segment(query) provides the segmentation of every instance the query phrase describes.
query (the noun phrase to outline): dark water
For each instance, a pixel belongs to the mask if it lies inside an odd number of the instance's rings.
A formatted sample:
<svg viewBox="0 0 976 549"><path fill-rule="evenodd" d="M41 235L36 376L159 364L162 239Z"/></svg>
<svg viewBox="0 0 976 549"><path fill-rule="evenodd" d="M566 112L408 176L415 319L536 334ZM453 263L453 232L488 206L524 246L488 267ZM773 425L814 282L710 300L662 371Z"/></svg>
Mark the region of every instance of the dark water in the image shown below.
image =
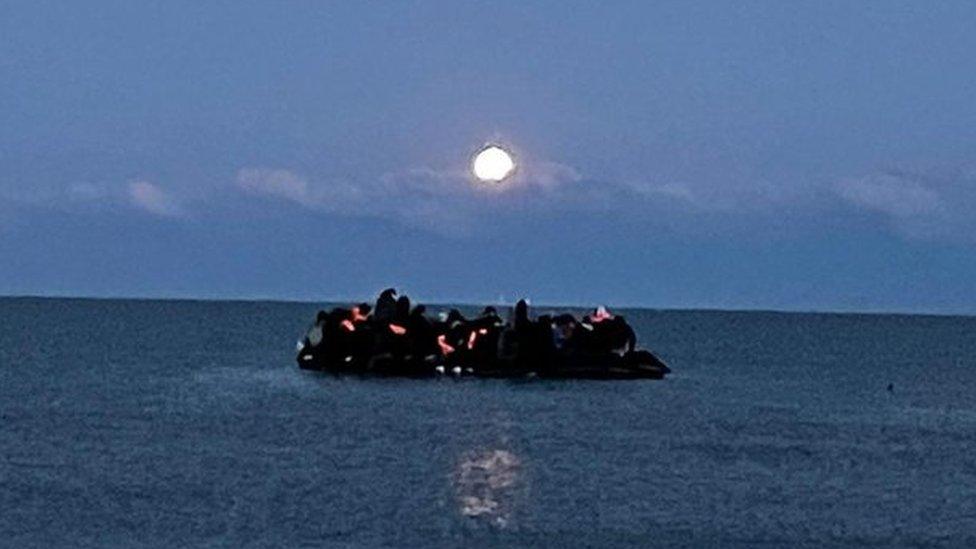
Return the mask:
<svg viewBox="0 0 976 549"><path fill-rule="evenodd" d="M673 366L675 375L662 382L340 379L299 371L293 363L294 342L318 307L304 304L0 299L0 543L8 547L97 546L472 546L495 545L570 546L976 546L976 318L638 311L629 314L641 338Z"/></svg>

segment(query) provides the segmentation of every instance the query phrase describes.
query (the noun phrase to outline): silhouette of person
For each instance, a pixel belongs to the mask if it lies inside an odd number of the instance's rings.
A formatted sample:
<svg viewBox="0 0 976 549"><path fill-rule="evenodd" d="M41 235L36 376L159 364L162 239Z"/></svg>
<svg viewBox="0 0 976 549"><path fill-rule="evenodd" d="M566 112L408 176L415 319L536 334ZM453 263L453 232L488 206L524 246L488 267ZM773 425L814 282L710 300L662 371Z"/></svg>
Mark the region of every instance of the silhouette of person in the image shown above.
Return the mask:
<svg viewBox="0 0 976 549"><path fill-rule="evenodd" d="M377 324L384 324L392 321L396 311L396 290L392 288L388 288L381 293L376 302L374 313L374 318Z"/></svg>

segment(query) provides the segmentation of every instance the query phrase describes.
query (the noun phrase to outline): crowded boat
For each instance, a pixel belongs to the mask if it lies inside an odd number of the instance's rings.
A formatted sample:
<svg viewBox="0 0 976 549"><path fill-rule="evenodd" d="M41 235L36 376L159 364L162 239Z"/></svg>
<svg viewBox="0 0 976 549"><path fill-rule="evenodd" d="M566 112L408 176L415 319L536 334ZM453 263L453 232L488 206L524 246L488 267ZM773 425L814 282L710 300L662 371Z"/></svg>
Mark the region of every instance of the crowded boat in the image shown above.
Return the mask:
<svg viewBox="0 0 976 549"><path fill-rule="evenodd" d="M614 315L602 305L580 318L568 313L531 316L527 302L520 299L503 320L495 307L487 306L476 316L467 319L458 309L451 309L431 318L424 304L411 305L410 299L390 288L382 292L374 304L365 303L318 312L315 321L298 345L298 365L304 369L340 373L411 377L439 376L576 378L589 379L662 379L671 369L650 351L637 348L636 334L622 315Z"/></svg>

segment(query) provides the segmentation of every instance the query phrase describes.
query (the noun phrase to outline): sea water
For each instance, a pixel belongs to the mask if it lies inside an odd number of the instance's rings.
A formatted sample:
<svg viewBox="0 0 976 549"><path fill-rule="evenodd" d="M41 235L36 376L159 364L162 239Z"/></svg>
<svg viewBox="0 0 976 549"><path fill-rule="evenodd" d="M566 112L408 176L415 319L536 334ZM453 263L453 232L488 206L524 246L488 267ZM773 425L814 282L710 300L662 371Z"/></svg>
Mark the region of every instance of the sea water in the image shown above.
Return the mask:
<svg viewBox="0 0 976 549"><path fill-rule="evenodd" d="M298 370L294 361L294 344L322 305L294 303L39 299L0 299L0 545L8 547L365 546L770 546L976 546L976 317L625 310L642 344L656 351L675 371L664 381L414 380L339 377Z"/></svg>

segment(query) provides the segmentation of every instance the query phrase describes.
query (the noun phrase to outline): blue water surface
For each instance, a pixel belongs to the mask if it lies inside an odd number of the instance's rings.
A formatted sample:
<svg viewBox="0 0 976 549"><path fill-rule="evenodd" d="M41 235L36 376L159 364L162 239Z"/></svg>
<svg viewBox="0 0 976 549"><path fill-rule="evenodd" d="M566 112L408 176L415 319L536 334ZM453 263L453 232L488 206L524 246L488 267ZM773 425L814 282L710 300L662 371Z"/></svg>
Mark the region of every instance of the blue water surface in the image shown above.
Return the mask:
<svg viewBox="0 0 976 549"><path fill-rule="evenodd" d="M976 318L957 317L694 311L626 311L640 338L675 370L665 381L413 380L339 378L297 369L293 345L321 305L293 303L43 299L11 298L0 300L0 544L9 547L254 547L625 546L808 547L831 546L976 546Z"/></svg>

